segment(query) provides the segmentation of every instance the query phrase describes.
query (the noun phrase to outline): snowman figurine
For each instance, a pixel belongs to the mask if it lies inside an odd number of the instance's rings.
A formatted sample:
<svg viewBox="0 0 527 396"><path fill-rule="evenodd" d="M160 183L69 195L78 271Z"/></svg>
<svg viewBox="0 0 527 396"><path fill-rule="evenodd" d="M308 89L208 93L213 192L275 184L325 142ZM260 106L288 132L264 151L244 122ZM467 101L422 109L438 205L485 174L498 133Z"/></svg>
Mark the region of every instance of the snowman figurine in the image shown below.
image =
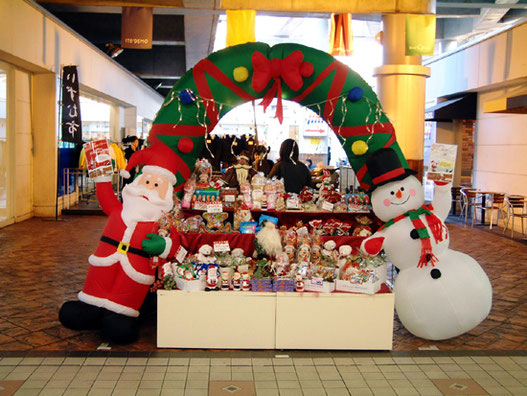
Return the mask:
<svg viewBox="0 0 527 396"><path fill-rule="evenodd" d="M492 289L489 279L478 263L468 255L449 249L449 234L444 222L450 210L451 200L451 183L436 182L432 205L424 205L424 192L421 184L414 175L415 171L403 167L397 154L393 149L385 148L373 153L365 162L374 184L370 190L373 212L385 223L376 233L363 241L360 249L367 254L376 256L383 248L389 260L400 270L394 284L395 308L402 324L414 335L428 340L442 340L455 337L471 330L484 320L490 311L492 300Z"/></svg>

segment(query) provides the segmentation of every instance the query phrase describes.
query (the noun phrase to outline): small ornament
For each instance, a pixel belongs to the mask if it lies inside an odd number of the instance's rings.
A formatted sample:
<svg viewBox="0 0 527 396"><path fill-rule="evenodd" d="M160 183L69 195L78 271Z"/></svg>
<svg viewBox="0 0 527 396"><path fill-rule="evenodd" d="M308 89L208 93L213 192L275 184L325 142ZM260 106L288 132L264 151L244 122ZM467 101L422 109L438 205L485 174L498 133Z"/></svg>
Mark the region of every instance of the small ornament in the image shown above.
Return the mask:
<svg viewBox="0 0 527 396"><path fill-rule="evenodd" d="M250 278L248 273L243 273L242 276L242 282L241 287L242 291L248 291L250 290L251 286Z"/></svg>
<svg viewBox="0 0 527 396"><path fill-rule="evenodd" d="M217 270L216 266L212 265L210 265L207 271L206 280L206 284L205 291L212 291L217 290L218 286L218 281Z"/></svg>
<svg viewBox="0 0 527 396"><path fill-rule="evenodd" d="M230 288L229 274L225 271L226 272L221 272L221 290L224 291L228 291Z"/></svg>
<svg viewBox="0 0 527 396"><path fill-rule="evenodd" d="M186 105L194 103L196 100L196 95L189 89L185 89L179 93L179 97L182 103Z"/></svg>
<svg viewBox="0 0 527 396"><path fill-rule="evenodd" d="M301 274L297 274L296 276L295 283L295 291L298 292L303 292L304 290L305 283L304 282Z"/></svg>
<svg viewBox="0 0 527 396"><path fill-rule="evenodd" d="M197 262L201 264L206 264L215 263L217 258L212 255L213 249L211 245L205 244L200 247L196 256Z"/></svg>
<svg viewBox="0 0 527 396"><path fill-rule="evenodd" d="M241 289L241 276L239 272L235 272L232 279L233 290L238 291L242 290Z"/></svg>
<svg viewBox="0 0 527 396"><path fill-rule="evenodd" d="M347 98L352 102L356 102L360 100L363 96L363 89L359 87L355 87L349 91Z"/></svg>
<svg viewBox="0 0 527 396"><path fill-rule="evenodd" d="M233 72L233 76L235 80L235 81L240 82L246 81L248 79L249 75L248 69L245 67L236 67Z"/></svg>
<svg viewBox="0 0 527 396"><path fill-rule="evenodd" d="M193 142L190 138L184 137L179 141L177 146L179 151L186 154L191 152L192 151L194 147L194 143Z"/></svg>
<svg viewBox="0 0 527 396"><path fill-rule="evenodd" d="M368 151L368 147L367 143L361 140L358 140L353 143L351 148L354 155L363 155Z"/></svg>

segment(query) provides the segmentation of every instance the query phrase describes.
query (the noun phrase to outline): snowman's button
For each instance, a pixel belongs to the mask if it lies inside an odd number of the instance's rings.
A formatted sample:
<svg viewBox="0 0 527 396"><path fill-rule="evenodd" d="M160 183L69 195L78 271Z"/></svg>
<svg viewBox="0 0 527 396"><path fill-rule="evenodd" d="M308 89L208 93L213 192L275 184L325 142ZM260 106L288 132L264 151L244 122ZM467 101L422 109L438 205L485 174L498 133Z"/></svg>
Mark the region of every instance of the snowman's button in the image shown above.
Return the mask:
<svg viewBox="0 0 527 396"><path fill-rule="evenodd" d="M441 271L438 269L435 268L431 270L430 274L433 279L437 279L441 277Z"/></svg>
<svg viewBox="0 0 527 396"><path fill-rule="evenodd" d="M419 235L417 230L415 229L413 229L410 233L410 237L415 240L415 239L419 239Z"/></svg>

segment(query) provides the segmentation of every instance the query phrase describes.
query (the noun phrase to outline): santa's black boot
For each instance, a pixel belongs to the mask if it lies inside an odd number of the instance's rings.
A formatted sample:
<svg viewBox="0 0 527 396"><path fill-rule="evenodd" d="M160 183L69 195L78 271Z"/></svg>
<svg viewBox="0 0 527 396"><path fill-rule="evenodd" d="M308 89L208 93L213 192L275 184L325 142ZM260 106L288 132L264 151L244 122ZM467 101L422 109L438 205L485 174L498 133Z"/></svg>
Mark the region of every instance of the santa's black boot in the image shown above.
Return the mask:
<svg viewBox="0 0 527 396"><path fill-rule="evenodd" d="M59 310L59 319L63 326L75 330L92 330L100 328L101 322L102 309L98 307L79 301L66 301Z"/></svg>
<svg viewBox="0 0 527 396"><path fill-rule="evenodd" d="M108 338L113 344L126 344L131 343L137 340L139 336L139 318L131 317L106 310L105 311L102 316L102 331L103 337Z"/></svg>

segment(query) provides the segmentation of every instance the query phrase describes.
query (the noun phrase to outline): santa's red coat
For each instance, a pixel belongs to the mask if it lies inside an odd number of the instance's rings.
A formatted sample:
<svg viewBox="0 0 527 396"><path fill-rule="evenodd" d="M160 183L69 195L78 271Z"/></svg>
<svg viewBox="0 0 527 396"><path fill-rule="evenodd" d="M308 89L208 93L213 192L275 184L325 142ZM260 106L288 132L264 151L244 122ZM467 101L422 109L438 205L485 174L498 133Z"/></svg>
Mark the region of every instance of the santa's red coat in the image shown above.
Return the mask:
<svg viewBox="0 0 527 396"><path fill-rule="evenodd" d="M78 296L79 300L89 304L105 308L111 311L129 316L135 317L139 315L139 309L142 304L150 286L154 281L155 269L151 259L130 252L126 253L109 243L100 241L94 254L89 257L90 266L83 289ZM103 235L118 242L129 243L132 248L141 249L141 243L146 237L147 233L157 233L157 223L153 221L149 222L124 222L121 214L123 205L115 196L110 182L97 183L97 197L102 208L109 218L104 230ZM161 258L174 256L179 244L177 234L166 239L167 248Z"/></svg>

